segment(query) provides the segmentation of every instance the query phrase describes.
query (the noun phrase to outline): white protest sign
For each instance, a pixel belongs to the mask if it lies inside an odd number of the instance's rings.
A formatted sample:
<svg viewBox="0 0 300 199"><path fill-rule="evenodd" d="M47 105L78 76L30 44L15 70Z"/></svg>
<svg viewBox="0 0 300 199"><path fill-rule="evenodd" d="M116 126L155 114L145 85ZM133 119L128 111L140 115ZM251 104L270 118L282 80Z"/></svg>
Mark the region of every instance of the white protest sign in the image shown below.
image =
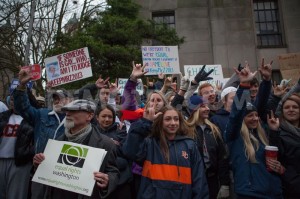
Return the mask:
<svg viewBox="0 0 300 199"><path fill-rule="evenodd" d="M205 81L215 86L217 81L222 82L224 82L222 67L221 65L206 65L205 70L207 72L209 72L211 69L215 70L208 76L210 77L214 78L211 80ZM193 80L199 71L202 69L203 65L184 65L184 73L186 76L189 72L190 78L190 80ZM200 84L204 83L205 82L200 82Z"/></svg>
<svg viewBox="0 0 300 199"><path fill-rule="evenodd" d="M145 65L145 71L149 71L144 75L157 75L161 73L168 74L179 74L180 72L179 64L178 51L178 46L142 46L142 51L143 65Z"/></svg>
<svg viewBox="0 0 300 199"><path fill-rule="evenodd" d="M119 91L121 95L123 95L124 89L125 86L128 80L128 78L118 78L118 86L120 89ZM138 84L136 88L136 91L138 91L139 95L143 95L143 83L141 79L138 79Z"/></svg>
<svg viewBox="0 0 300 199"><path fill-rule="evenodd" d="M34 175L32 180L39 183L55 187L85 195L91 196L95 182L93 172L99 171L100 167L107 152L103 149L95 148L87 146L69 142L61 141L57 141L49 139L46 147L44 153L45 159L38 167Z"/></svg>
<svg viewBox="0 0 300 199"><path fill-rule="evenodd" d="M48 83L49 85L53 87L71 82L87 78L92 76L92 71L91 66L90 59L87 46L84 48L78 49L51 57L45 59L45 65Z"/></svg>

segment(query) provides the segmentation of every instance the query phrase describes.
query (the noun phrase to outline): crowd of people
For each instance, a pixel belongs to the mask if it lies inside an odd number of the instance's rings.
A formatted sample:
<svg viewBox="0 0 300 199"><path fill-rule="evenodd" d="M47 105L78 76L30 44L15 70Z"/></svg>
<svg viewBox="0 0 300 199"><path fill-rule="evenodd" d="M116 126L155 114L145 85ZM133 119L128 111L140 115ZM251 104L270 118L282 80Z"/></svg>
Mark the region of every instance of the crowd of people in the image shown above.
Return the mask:
<svg viewBox="0 0 300 199"><path fill-rule="evenodd" d="M6 105L0 101L0 198L15 199L70 198L157 199L155 198L206 199L234 198L239 199L300 199L300 80L292 86L288 82L278 85L271 80L272 62L266 65L263 59L257 71L251 71L248 64L235 68L229 81L223 86L207 83L213 71L206 71L204 65L193 79L188 76L181 76L178 84L172 78L160 73L156 82L147 80L142 96L135 90L140 80L147 72L141 64L132 63L132 72L121 95L116 83L109 82L109 78L100 77L95 83L86 85L72 93L63 89L49 90L46 99L52 103L40 103L26 86L31 77L28 71L21 69L19 73L19 85L7 99ZM49 139L72 142L97 148L105 149L107 153L100 168L93 173L95 183L91 197L30 181L39 165L46 159L44 152ZM277 158L266 158L265 146L276 146L278 150Z"/></svg>

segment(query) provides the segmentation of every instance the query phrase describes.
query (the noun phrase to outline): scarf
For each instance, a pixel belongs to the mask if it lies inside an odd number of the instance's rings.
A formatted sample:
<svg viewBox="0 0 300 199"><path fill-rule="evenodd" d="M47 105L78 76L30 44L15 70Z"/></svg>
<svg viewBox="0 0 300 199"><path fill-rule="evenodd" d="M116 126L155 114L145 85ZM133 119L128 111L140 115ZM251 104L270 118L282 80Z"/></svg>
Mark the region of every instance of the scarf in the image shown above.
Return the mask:
<svg viewBox="0 0 300 199"><path fill-rule="evenodd" d="M89 133L91 132L92 128L91 124L88 125L82 129L76 132L71 134L69 129L66 128L65 130L65 134L68 140L68 141L76 143L82 143Z"/></svg>
<svg viewBox="0 0 300 199"><path fill-rule="evenodd" d="M291 132L293 134L298 135L296 136L300 137L300 128L296 127L287 121L285 120L284 119L281 123L282 127L286 130L284 131Z"/></svg>

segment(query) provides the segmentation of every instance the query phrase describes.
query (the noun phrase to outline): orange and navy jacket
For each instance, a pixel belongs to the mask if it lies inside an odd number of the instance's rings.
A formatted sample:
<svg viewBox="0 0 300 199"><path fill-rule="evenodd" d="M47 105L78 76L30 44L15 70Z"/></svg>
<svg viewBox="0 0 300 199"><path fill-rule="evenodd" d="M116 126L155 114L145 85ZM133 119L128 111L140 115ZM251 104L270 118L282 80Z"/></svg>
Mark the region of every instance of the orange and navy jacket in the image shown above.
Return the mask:
<svg viewBox="0 0 300 199"><path fill-rule="evenodd" d="M131 126L127 138L123 146L123 153L129 158L138 162L142 162L143 166L142 176L138 196L139 199L149 198L154 199L159 198L170 199L168 198L177 199L188 198L199 199L208 199L208 189L203 162L195 142L193 139L183 136L176 136L176 138L168 143L169 147L169 162L167 162L162 153L158 139L153 137L148 137L150 131L152 126L152 122L143 118L131 124Z"/></svg>

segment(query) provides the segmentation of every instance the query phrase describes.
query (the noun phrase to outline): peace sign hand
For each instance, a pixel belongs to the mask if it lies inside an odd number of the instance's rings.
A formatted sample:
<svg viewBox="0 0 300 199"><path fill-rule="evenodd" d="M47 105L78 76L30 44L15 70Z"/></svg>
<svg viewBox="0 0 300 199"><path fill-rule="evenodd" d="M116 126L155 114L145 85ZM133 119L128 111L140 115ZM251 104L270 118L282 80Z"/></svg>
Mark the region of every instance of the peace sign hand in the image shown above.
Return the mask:
<svg viewBox="0 0 300 199"><path fill-rule="evenodd" d="M272 110L271 111L271 115L267 114L267 119L268 125L271 130L276 131L278 130L280 125L279 120L279 119L274 117L274 114Z"/></svg>

